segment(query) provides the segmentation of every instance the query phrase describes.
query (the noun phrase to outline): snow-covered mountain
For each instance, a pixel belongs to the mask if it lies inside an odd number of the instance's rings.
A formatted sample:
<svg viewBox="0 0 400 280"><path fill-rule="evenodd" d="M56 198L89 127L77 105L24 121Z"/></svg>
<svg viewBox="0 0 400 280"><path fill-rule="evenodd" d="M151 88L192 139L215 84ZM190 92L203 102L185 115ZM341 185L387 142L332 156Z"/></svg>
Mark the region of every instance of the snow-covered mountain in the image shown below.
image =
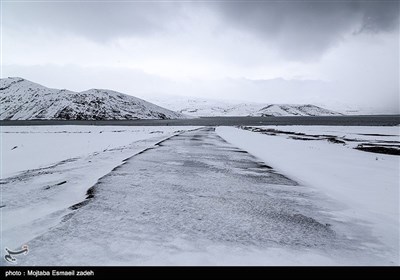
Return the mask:
<svg viewBox="0 0 400 280"><path fill-rule="evenodd" d="M288 104L271 104L262 108L256 112L250 115L255 116L330 116L341 115L340 113L336 112L323 108L313 105L308 104L304 105Z"/></svg>
<svg viewBox="0 0 400 280"><path fill-rule="evenodd" d="M93 89L81 92L75 92L63 89L51 89L21 78L8 78L0 80L0 101L1 105L0 120L7 120L51 119L76 120L105 120L112 119L116 120L149 119L169 119L186 118L182 114L169 110L135 97L109 90L97 89Z"/></svg>
<svg viewBox="0 0 400 280"><path fill-rule="evenodd" d="M225 101L194 98L156 98L151 101L154 102L170 109L187 115L200 117L211 116L326 116L343 115L340 113L313 105L307 104L302 105L296 104L272 104L250 103L237 103Z"/></svg>

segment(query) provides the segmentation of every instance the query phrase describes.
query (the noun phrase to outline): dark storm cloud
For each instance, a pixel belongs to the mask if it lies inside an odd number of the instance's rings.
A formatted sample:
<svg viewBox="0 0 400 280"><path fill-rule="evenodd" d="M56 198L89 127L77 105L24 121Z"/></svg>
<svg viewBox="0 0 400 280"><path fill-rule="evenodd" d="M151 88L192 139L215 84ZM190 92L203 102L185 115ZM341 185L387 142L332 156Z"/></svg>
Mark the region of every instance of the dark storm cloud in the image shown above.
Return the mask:
<svg viewBox="0 0 400 280"><path fill-rule="evenodd" d="M384 2L386 1L376 2L367 2L359 3L359 7L363 13L363 23L362 30L371 32L388 31L399 28L399 16L400 2L398 0L392 1Z"/></svg>
<svg viewBox="0 0 400 280"><path fill-rule="evenodd" d="M174 32L186 31L189 41L195 30L191 30L190 20L194 17L201 17L207 14L216 17L221 30L237 30L253 35L261 39L265 46L278 49L285 57L296 60L302 60L318 56L342 40L346 34L351 34L389 32L398 29L399 23L399 1L280 1L237 1L231 1L159 2L155 1L139 2L98 2L94 1L78 2L55 1L49 2L33 2L5 3L3 26L17 29L52 30L56 32L66 32L79 35L95 41L105 42L123 36L145 37L151 35L170 35ZM211 23L204 19L205 26ZM209 41L213 41L211 31Z"/></svg>
<svg viewBox="0 0 400 280"><path fill-rule="evenodd" d="M398 30L399 24L399 1L321 1L269 1L261 2L257 1L221 2L217 3L217 8L230 25L257 35L263 38L267 42L276 44L290 56L299 57L317 55L344 38L344 34L351 32L355 35L364 32L384 32Z"/></svg>

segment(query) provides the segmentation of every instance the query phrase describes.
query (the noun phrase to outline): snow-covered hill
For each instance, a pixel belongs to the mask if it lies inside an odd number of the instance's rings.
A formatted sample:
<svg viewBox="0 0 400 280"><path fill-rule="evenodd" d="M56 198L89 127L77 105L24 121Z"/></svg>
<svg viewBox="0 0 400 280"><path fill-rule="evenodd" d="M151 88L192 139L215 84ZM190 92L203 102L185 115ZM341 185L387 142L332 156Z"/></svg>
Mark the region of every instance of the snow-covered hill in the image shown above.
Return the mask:
<svg viewBox="0 0 400 280"><path fill-rule="evenodd" d="M237 103L225 101L193 98L158 98L151 101L154 102L170 109L187 115L200 117L209 116L326 116L343 115L340 113L313 105L307 104L272 104L250 103Z"/></svg>
<svg viewBox="0 0 400 280"><path fill-rule="evenodd" d="M169 119L186 118L182 114L169 110L135 97L109 90L93 89L82 92L74 92L66 90L51 89L21 78L7 78L0 80L0 99L1 105L0 120L7 120L51 119L96 120L105 120L110 119L119 120L126 119L130 120L135 119Z"/></svg>
<svg viewBox="0 0 400 280"><path fill-rule="evenodd" d="M250 115L255 116L330 116L341 115L340 113L329 110L313 105L308 104L304 105L286 104L272 104L264 107Z"/></svg>

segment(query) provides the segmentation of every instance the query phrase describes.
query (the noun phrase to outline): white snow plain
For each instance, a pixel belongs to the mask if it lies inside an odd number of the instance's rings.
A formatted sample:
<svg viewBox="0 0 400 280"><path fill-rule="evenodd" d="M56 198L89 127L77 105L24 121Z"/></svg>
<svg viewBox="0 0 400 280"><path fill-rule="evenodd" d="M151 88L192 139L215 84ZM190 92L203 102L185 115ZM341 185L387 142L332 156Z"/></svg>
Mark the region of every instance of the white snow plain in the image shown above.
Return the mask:
<svg viewBox="0 0 400 280"><path fill-rule="evenodd" d="M25 170L45 167L67 159L74 158L98 152L102 152L125 146L133 142L160 136L171 135L174 131L181 130L192 129L187 127L180 128L164 126L160 127L108 126L72 126L6 126L2 127L1 135L2 147L2 163L7 163L2 165L2 177L5 178Z"/></svg>
<svg viewBox="0 0 400 280"><path fill-rule="evenodd" d="M281 173L298 182L302 185L312 187L315 191L325 195L336 205L336 209L333 213L337 221L345 223L356 221L369 227L374 236L378 238L380 244L365 242L364 246L379 250L380 257L387 259L391 264L399 265L399 172L400 160L399 156L373 153L356 150L350 145L335 144L324 140L315 140L308 141L291 139L284 135L267 135L232 127L217 127L216 132L225 140L257 157ZM394 141L399 142L399 127L358 127L304 126L266 126L258 128L272 129L318 135L326 134L351 137L361 139ZM385 136L376 136L372 134L380 134Z"/></svg>
<svg viewBox="0 0 400 280"><path fill-rule="evenodd" d="M123 160L153 146L158 142L184 131L195 129L197 127L170 127L166 126L158 127L88 126L8 126L2 127L1 136L2 147L1 170L1 196L1 240L2 249L6 244L10 248L14 248L45 232L48 228L56 224L71 211L69 207L84 200L88 189L96 183L98 179L108 173L114 168L122 164Z"/></svg>

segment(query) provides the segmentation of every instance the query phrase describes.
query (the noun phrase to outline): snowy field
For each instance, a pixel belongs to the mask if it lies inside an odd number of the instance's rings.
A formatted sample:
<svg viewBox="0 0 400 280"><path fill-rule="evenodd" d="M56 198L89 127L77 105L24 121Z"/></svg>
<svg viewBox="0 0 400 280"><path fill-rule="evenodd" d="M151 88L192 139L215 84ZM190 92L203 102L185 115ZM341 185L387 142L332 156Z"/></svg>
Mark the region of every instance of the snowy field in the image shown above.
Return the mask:
<svg viewBox="0 0 400 280"><path fill-rule="evenodd" d="M69 207L84 200L88 189L96 183L98 179L107 174L116 167L123 164L124 160L144 150L152 147L158 142L187 130L195 129L196 127L163 127L81 126L28 126L26 127L2 127L1 136L2 146L1 150L2 154L1 166L2 174L2 230L2 247L14 248L44 232L50 227L60 222L61 218L71 212Z"/></svg>
<svg viewBox="0 0 400 280"><path fill-rule="evenodd" d="M217 127L217 133L223 138L234 145L254 155L300 184L311 187L317 192L328 196L336 205L337 209L334 213L336 220L344 223L356 221L367 226L379 240L383 244L364 244L372 248L382 246L381 251L382 255L394 264L399 264L399 205L400 160L399 156L367 152L354 149L360 143L367 143L387 145L387 142L398 148L400 144L400 126L387 127L289 126L266 126L258 128L262 131L257 132L231 127ZM334 140L344 140L343 142L329 141L334 135ZM264 134L263 130L277 130ZM278 132L294 132L298 134L287 134ZM314 137L328 134L329 137Z"/></svg>
<svg viewBox="0 0 400 280"><path fill-rule="evenodd" d="M166 137L180 130L192 129L189 127L150 127L96 126L37 126L15 127L2 127L1 135L2 147L2 177L5 178L22 171L32 169L46 167L64 160L67 160L95 153L100 153L120 148L128 145L136 141L160 137Z"/></svg>
<svg viewBox="0 0 400 280"><path fill-rule="evenodd" d="M390 153L396 153L399 146L399 127L283 126L244 127L214 127L80 126L1 127L2 157L1 247L16 249L27 243L30 249L29 255L18 258L18 265L301 265L399 265L399 156L358 150L359 145L385 146Z"/></svg>

